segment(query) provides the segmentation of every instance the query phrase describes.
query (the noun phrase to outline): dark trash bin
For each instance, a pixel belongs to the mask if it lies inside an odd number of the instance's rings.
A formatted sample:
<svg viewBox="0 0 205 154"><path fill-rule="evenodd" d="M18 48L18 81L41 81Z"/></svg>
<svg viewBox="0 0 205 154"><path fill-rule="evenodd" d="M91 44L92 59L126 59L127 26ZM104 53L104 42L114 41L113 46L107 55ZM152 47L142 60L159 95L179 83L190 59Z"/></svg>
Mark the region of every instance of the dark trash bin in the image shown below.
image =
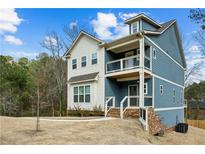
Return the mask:
<svg viewBox="0 0 205 154"><path fill-rule="evenodd" d="M175 131L178 132L183 133L187 133L188 129L188 124L186 123L180 123L176 125Z"/></svg>

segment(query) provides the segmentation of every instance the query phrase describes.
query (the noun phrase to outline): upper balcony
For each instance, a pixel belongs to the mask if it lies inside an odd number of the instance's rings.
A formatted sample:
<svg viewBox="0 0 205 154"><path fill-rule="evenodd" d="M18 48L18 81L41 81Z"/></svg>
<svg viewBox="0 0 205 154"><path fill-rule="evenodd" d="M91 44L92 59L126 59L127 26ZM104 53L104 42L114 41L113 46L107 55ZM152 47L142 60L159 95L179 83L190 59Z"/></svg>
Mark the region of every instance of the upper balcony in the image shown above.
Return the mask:
<svg viewBox="0 0 205 154"><path fill-rule="evenodd" d="M115 72L120 72L129 70L139 68L140 58L139 54L137 55L136 55L128 57L117 59L118 60L108 61L106 64L106 74L112 73ZM146 56L144 58L144 67L149 70L151 65L150 64L150 57Z"/></svg>

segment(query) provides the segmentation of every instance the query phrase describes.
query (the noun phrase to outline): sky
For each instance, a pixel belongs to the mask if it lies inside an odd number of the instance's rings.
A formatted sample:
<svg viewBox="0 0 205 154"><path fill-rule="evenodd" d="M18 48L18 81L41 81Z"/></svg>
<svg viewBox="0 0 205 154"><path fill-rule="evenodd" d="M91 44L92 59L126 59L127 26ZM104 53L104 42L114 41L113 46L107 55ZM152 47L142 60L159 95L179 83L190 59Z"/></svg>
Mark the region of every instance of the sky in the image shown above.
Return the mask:
<svg viewBox="0 0 205 154"><path fill-rule="evenodd" d="M124 20L140 13L143 13L149 16L159 23L162 23L172 19L176 19L181 34L187 61L188 68L194 65L195 63L200 61L199 56L200 56L199 47L193 36L199 28L199 26L191 21L188 17L189 13L189 9L0 9L0 54L5 55L9 55L17 59L24 56L30 59L34 59L39 53L44 52L49 52L39 44L46 39L46 33L53 30L56 31L63 37L63 26L67 25L72 29L73 26L77 24L84 27L86 29L94 32L96 36L103 40L108 41L127 35L128 35L128 27L123 22ZM205 80L205 68L202 68L200 78Z"/></svg>

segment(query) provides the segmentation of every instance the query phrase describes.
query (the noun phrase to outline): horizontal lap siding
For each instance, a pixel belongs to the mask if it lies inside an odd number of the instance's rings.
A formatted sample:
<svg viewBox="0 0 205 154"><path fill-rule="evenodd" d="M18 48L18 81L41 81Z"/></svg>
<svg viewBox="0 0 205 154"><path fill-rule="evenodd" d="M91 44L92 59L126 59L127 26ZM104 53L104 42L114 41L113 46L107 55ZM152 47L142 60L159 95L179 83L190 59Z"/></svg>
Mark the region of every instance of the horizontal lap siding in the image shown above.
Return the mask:
<svg viewBox="0 0 205 154"><path fill-rule="evenodd" d="M180 50L177 39L174 25L173 25L163 33L159 35L155 36L149 36L149 38L159 46L179 63L182 65L183 65L182 59L180 54Z"/></svg>
<svg viewBox="0 0 205 154"><path fill-rule="evenodd" d="M183 105L183 100L181 98L181 91L184 89L180 87L172 84L163 80L159 79L155 77L154 82L155 85L154 90L155 95L154 100L155 104L155 108L176 107L182 107ZM173 89L175 89L176 93L175 100L175 104L173 101ZM160 85L163 85L163 95L160 94Z"/></svg>
<svg viewBox="0 0 205 154"><path fill-rule="evenodd" d="M183 109L180 109L176 110L172 110L160 111L156 111L156 115L158 116L161 121L161 123L167 126L168 127L172 127L176 125L177 123L184 122L184 111Z"/></svg>
<svg viewBox="0 0 205 154"><path fill-rule="evenodd" d="M181 85L184 86L184 70L171 59L155 46L150 42L147 40L146 40L152 47L156 48L156 59L153 59L152 62L152 69L153 73L166 79Z"/></svg>
<svg viewBox="0 0 205 154"><path fill-rule="evenodd" d="M143 19L142 21L142 29L145 30L149 30L153 31L157 29L145 21Z"/></svg>

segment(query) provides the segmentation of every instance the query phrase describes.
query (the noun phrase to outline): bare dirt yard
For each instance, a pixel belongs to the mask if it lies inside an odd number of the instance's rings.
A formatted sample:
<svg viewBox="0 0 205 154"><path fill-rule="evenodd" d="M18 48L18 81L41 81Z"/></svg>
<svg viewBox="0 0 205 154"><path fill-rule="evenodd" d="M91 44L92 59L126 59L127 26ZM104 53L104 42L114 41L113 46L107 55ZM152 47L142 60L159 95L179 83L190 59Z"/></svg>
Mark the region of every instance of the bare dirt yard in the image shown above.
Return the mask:
<svg viewBox="0 0 205 154"><path fill-rule="evenodd" d="M57 119L54 121L50 121L42 120L40 121L41 125L40 124L41 131L36 133L35 131L35 118L20 118L4 117L0 117L0 144L86 144L90 145L95 144L109 144L113 145L120 144L129 144L133 145L142 144L205 144L205 130L193 127L189 127L188 133L184 134L173 132L166 134L162 137L154 136L149 135L148 133L142 130L140 123L136 120L130 119L126 120L116 119L93 121L74 122L70 121L61 121Z"/></svg>

